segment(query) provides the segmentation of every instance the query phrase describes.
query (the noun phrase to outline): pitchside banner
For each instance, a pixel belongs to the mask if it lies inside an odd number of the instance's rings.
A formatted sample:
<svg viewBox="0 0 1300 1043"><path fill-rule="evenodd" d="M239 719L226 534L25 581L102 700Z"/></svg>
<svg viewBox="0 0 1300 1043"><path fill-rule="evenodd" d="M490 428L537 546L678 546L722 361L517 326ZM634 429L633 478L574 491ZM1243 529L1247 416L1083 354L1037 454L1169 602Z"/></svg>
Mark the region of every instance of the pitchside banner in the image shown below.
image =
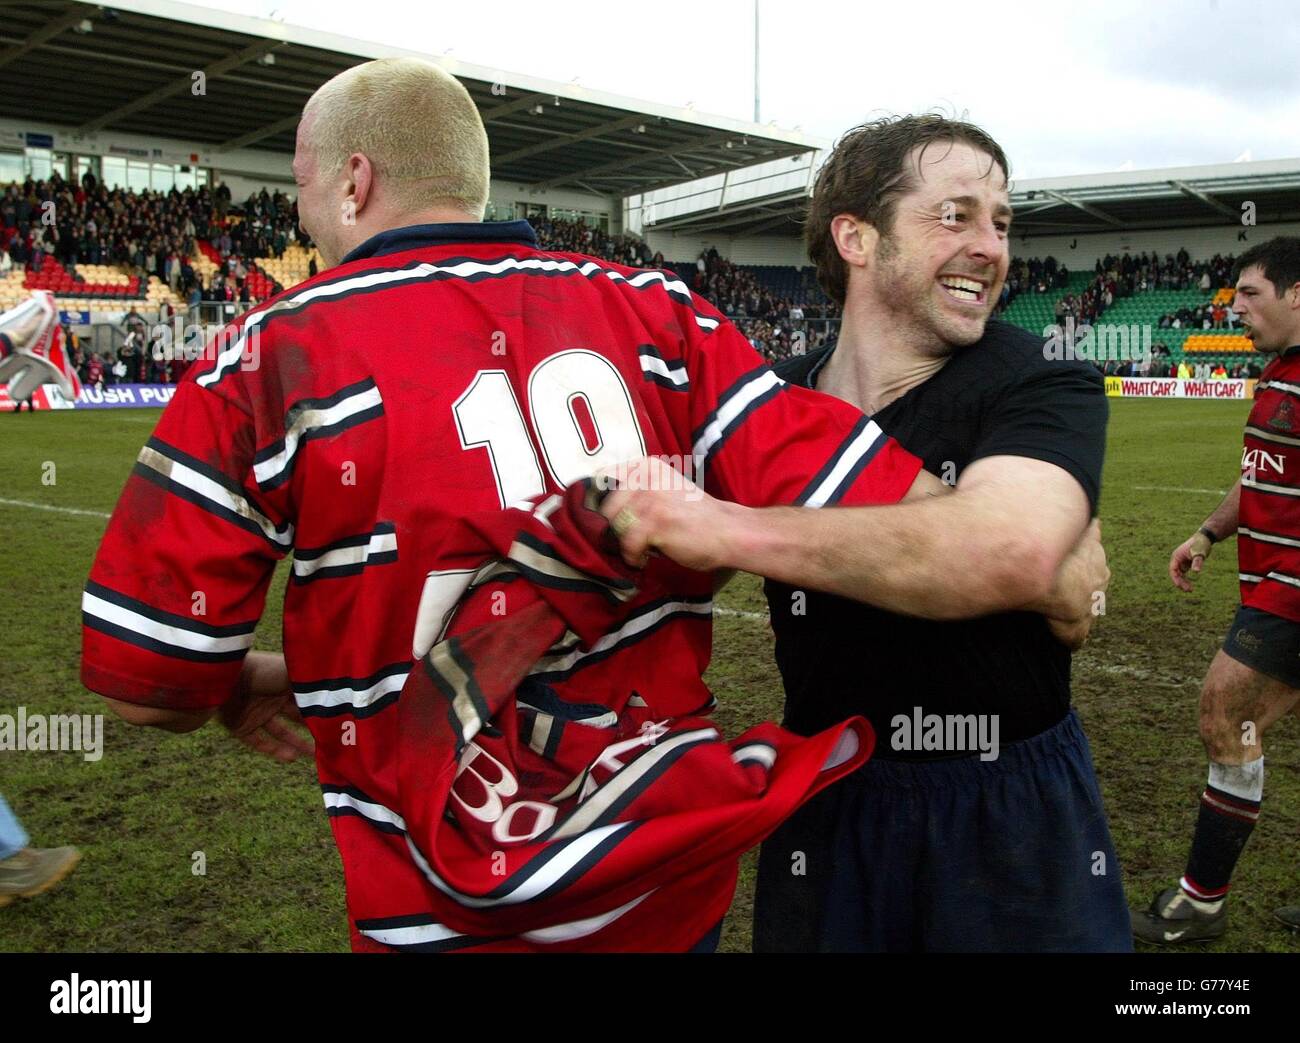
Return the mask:
<svg viewBox="0 0 1300 1043"><path fill-rule="evenodd" d="M1196 380L1169 378L1147 378L1110 376L1105 378L1105 390L1108 397L1211 399L1253 399L1256 379Z"/></svg>
<svg viewBox="0 0 1300 1043"><path fill-rule="evenodd" d="M37 389L32 398L36 408L44 410L57 409L156 408L164 407L174 394L176 384L139 384L131 383L112 385L101 388L86 386L73 404L66 398L55 384L46 384ZM9 397L7 387L0 383L0 411L12 411L16 405Z"/></svg>

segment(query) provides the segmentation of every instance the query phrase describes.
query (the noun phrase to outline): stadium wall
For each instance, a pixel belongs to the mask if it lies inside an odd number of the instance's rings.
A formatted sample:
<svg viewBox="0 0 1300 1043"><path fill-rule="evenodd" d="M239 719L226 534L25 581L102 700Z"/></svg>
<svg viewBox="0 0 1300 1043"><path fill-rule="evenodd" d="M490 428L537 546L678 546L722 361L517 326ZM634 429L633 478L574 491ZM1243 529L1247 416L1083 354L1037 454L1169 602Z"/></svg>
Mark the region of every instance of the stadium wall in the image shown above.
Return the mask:
<svg viewBox="0 0 1300 1043"><path fill-rule="evenodd" d="M1026 237L1013 233L1012 256L1023 258L1052 256L1072 270L1091 269L1099 259L1109 254L1156 252L1162 257L1185 248L1193 259L1207 259L1216 254L1238 254L1254 245L1279 235L1300 236L1300 223L1263 224L1245 228L1236 223L1222 225L1190 228L1122 231L1081 235L1034 235Z"/></svg>

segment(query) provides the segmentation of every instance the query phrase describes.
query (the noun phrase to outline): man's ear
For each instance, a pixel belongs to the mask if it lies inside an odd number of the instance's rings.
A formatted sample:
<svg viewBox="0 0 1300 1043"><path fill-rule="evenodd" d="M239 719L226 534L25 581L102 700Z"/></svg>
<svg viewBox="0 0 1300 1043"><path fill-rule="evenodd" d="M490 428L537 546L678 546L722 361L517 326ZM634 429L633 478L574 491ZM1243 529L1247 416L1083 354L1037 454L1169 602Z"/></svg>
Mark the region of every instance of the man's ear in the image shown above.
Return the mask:
<svg viewBox="0 0 1300 1043"><path fill-rule="evenodd" d="M361 153L353 153L348 159L345 169L348 180L347 190L348 198L352 201L355 213L359 214L364 208L374 189L374 170L368 157Z"/></svg>
<svg viewBox="0 0 1300 1043"><path fill-rule="evenodd" d="M830 224L831 236L842 259L851 267L864 268L874 255L879 238L879 234L873 225L853 215L845 213L834 216Z"/></svg>

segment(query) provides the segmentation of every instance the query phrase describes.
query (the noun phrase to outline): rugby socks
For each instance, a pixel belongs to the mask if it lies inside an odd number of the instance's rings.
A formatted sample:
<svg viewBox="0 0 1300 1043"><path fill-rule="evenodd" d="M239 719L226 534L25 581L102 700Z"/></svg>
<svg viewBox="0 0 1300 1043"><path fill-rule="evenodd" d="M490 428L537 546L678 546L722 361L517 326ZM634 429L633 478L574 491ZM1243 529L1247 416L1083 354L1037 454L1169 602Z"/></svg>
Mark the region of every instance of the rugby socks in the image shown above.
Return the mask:
<svg viewBox="0 0 1300 1043"><path fill-rule="evenodd" d="M1179 883L1182 890L1202 912L1216 912L1228 892L1231 875L1257 821L1262 799L1264 764L1263 757L1243 765L1227 765L1211 762L1207 787L1201 797L1199 813L1186 870Z"/></svg>

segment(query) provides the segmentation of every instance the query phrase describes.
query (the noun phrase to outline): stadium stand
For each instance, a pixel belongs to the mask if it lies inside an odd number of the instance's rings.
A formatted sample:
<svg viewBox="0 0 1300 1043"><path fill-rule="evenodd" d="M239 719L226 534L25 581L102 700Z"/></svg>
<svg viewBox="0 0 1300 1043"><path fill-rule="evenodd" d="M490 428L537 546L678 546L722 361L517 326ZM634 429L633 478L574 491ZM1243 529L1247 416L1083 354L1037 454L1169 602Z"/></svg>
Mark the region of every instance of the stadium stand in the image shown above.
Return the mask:
<svg viewBox="0 0 1300 1043"><path fill-rule="evenodd" d="M0 274L0 308L11 307L33 289L52 289L64 309L117 315L130 308L149 315L182 313L206 301L250 306L309 278L322 264L313 244L298 237L296 205L286 194L263 191L236 205L222 186L164 193L107 189L88 176L79 186L55 178L9 185L0 192L0 241L11 269ZM1231 256L1194 261L1182 250L1162 258L1149 254L1102 257L1091 271L1071 271L1051 257L1013 260L999 309L1000 317L1038 334L1068 320L1150 329L1156 358L1126 372L1165 375L1185 359L1203 369L1221 364L1235 373L1255 368L1251 343L1232 327ZM834 332L839 310L820 290L811 267L737 265L710 247L693 262L669 263L636 235L612 235L586 222L531 217L542 246L553 251L583 253L628 266L661 268L674 273L735 321L763 356L773 361L820 346ZM1104 372L1122 372L1124 367L1100 360ZM114 357L103 359L109 381Z"/></svg>

